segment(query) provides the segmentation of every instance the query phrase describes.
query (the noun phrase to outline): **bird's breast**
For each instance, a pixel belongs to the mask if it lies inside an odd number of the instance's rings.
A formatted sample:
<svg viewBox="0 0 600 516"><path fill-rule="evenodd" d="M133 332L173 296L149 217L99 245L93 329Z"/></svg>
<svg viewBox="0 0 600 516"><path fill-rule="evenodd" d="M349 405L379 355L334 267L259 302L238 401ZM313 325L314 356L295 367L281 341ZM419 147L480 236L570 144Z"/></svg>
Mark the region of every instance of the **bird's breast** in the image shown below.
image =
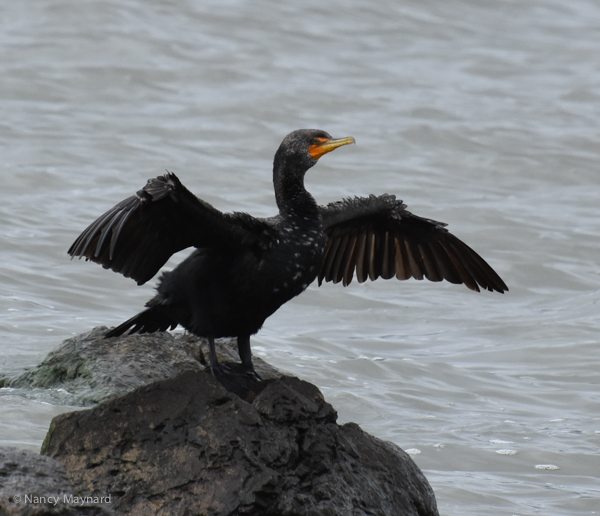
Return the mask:
<svg viewBox="0 0 600 516"><path fill-rule="evenodd" d="M299 226L290 225L284 228L281 232L271 258L271 268L273 287L273 294L284 293L290 297L294 297L306 289L318 274L323 260L326 238L320 228L303 228Z"/></svg>

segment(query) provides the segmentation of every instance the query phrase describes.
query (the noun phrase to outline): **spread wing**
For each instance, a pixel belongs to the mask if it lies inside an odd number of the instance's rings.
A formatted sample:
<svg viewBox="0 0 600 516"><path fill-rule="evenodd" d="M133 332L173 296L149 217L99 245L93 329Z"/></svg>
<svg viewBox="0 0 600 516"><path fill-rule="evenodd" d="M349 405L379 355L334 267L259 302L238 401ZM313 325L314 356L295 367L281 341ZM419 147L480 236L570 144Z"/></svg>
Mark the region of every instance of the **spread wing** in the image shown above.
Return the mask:
<svg viewBox="0 0 600 516"><path fill-rule="evenodd" d="M325 232L328 237L324 261L319 276L319 285L324 281L343 282L344 287L350 283L355 272L359 282L380 277L387 279L395 277L401 280L411 278L438 281L444 280L458 284L464 283L468 288L477 291L481 288L502 293L508 289L505 283L486 261L467 245L453 235L445 228L446 224L416 216L406 210L406 205L391 195L385 194L378 197L354 198L333 203L321 208Z"/></svg>
<svg viewBox="0 0 600 516"><path fill-rule="evenodd" d="M269 224L245 214L225 214L198 198L185 188L173 173L149 180L145 187L132 196L119 203L89 225L70 247L68 254L93 261L133 279L142 284L151 279L173 254L188 247L235 247L248 246L260 248L269 247L273 238Z"/></svg>

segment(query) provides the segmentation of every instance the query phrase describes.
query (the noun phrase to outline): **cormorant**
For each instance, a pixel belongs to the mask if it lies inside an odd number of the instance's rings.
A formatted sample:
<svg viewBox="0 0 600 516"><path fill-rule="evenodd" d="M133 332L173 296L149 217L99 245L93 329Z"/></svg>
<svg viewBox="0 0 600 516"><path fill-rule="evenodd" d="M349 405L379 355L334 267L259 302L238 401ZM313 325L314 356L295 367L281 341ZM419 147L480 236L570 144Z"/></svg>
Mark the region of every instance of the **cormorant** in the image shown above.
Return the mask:
<svg viewBox="0 0 600 516"><path fill-rule="evenodd" d="M134 195L122 201L91 224L67 251L72 256L84 257L133 279L140 285L151 279L174 253L193 246L195 251L172 271L161 274L156 295L146 305L146 309L107 333L106 338L126 333L146 333L173 329L179 324L192 333L208 339L210 348L210 365L216 377L224 374L215 352L214 338L236 336L243 370L251 377L259 378L253 368L249 337L258 332L266 319L285 303L305 290L316 279L349 285L355 273L359 282L381 278L446 280L479 292L479 287L502 293L509 289L497 273L472 249L445 229L446 224L411 214L402 201L389 194L345 199L320 207L304 187L304 174L325 154L341 146L354 143L353 137L334 139L323 130L295 130L285 137L274 157L273 174L275 197L280 214L269 218L257 218L245 213L223 213L194 195L171 173L152 179Z"/></svg>

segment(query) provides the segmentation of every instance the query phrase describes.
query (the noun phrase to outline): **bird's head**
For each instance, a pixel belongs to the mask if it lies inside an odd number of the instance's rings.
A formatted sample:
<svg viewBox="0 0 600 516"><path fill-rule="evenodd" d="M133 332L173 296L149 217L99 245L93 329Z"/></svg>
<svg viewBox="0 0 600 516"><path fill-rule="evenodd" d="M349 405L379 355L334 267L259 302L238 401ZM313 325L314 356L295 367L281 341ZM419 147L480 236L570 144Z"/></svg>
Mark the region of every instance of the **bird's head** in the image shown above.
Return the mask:
<svg viewBox="0 0 600 516"><path fill-rule="evenodd" d="M325 131L313 129L301 129L292 132L285 137L275 155L275 169L284 169L289 173L293 171L303 175L308 169L316 164L317 160L325 154L332 151L341 146L355 143L354 138L350 137L335 139Z"/></svg>

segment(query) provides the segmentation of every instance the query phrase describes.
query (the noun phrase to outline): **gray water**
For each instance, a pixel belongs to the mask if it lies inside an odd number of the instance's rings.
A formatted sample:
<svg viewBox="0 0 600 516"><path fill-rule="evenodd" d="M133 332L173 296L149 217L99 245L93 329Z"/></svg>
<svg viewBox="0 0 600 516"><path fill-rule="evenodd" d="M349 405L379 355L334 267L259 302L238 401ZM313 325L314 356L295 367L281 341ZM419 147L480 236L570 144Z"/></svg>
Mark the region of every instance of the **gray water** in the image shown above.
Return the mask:
<svg viewBox="0 0 600 516"><path fill-rule="evenodd" d="M267 216L275 213L271 182L272 156L284 135L299 127L319 127L337 137L354 136L358 143L325 156L307 175L307 186L321 204L354 194L395 193L417 214L450 223L450 229L484 256L510 286L509 294L473 293L462 286L393 280L352 286L316 285L273 315L253 341L254 352L279 367L317 384L339 411L341 421L356 421L367 431L409 451L431 482L443 515L587 515L600 513L600 272L600 4L593 0L485 0L274 2L265 1L19 0L0 5L0 257L0 371L7 373L34 366L62 340L99 324L114 325L137 312L152 293L154 281L142 287L94 264L68 260L66 249L90 221L167 169L178 174L186 186L216 207ZM73 408L59 404L60 394L0 389L0 444L38 450L53 415Z"/></svg>

